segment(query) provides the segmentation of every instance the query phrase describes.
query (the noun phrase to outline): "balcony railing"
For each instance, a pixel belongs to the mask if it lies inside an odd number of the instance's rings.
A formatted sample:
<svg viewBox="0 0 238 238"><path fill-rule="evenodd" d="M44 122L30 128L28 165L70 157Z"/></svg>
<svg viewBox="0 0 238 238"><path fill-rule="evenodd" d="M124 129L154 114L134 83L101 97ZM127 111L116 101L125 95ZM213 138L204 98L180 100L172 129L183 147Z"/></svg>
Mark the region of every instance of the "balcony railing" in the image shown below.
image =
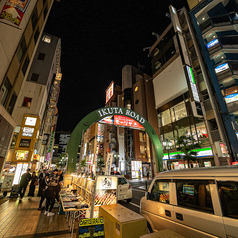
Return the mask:
<svg viewBox="0 0 238 238"><path fill-rule="evenodd" d="M231 13L222 15L221 15L213 17L208 18L206 21L202 22L199 26L202 33L204 33L208 31L209 30L214 27L221 26L229 25L238 23L238 13L234 12Z"/></svg>

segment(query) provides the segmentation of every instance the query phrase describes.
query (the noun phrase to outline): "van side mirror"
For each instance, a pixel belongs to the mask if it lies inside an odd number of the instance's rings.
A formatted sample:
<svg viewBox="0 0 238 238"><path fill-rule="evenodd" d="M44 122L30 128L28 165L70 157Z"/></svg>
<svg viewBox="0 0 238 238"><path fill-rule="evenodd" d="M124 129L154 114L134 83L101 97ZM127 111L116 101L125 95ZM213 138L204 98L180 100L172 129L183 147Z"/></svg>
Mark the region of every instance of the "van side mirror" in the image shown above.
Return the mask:
<svg viewBox="0 0 238 238"><path fill-rule="evenodd" d="M151 198L151 194L148 192L144 193L146 194L146 200L150 200Z"/></svg>

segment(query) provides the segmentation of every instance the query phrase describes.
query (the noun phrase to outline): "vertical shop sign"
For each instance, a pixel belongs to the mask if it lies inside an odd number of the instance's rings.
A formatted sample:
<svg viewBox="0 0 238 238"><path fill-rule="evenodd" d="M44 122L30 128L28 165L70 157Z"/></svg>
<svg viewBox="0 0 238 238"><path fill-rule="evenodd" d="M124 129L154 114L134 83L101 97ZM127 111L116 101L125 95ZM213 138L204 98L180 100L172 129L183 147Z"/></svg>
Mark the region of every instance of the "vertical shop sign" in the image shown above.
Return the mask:
<svg viewBox="0 0 238 238"><path fill-rule="evenodd" d="M20 26L20 24L27 8L31 0L7 0L1 11L0 19L5 19L13 23L18 26Z"/></svg>
<svg viewBox="0 0 238 238"><path fill-rule="evenodd" d="M54 139L54 136L55 132L53 131L50 138L49 145L48 153L51 153L52 151Z"/></svg>
<svg viewBox="0 0 238 238"><path fill-rule="evenodd" d="M113 153L108 153L107 155L107 159L105 171L105 175L110 175L111 171L111 167L113 158Z"/></svg>

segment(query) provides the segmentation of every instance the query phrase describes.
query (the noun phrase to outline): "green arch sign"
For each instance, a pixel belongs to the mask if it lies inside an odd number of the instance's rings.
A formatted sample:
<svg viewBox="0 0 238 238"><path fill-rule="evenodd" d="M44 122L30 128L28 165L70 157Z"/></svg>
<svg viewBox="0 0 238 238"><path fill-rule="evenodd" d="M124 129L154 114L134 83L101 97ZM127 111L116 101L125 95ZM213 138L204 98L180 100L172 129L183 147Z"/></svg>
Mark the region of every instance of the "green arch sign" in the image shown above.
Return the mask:
<svg viewBox="0 0 238 238"><path fill-rule="evenodd" d="M154 148L156 157L154 161L157 172L161 172L163 169L163 160L162 162L163 154L163 149L160 141L158 136L153 128L148 121L147 121L141 116L135 112L126 108L116 107L105 107L96 110L90 113L81 120L77 125L71 134L70 139L67 146L66 153L68 154L68 158L67 169L66 173L69 174L76 170L76 162L78 150L84 132L94 123L105 117L109 116L118 115L126 116L133 119L139 123L144 127L146 132L151 140Z"/></svg>

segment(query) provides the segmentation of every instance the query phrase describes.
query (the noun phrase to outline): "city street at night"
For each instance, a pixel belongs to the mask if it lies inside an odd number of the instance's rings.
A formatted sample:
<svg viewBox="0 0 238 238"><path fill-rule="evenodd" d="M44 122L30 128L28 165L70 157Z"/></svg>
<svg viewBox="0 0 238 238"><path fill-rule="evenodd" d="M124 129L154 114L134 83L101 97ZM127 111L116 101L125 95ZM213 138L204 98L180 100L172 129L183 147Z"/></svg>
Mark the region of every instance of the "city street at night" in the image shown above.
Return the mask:
<svg viewBox="0 0 238 238"><path fill-rule="evenodd" d="M0 0L0 238L87 238L238 238L238 39L238 0L149 0L94 1L84 0Z"/></svg>

